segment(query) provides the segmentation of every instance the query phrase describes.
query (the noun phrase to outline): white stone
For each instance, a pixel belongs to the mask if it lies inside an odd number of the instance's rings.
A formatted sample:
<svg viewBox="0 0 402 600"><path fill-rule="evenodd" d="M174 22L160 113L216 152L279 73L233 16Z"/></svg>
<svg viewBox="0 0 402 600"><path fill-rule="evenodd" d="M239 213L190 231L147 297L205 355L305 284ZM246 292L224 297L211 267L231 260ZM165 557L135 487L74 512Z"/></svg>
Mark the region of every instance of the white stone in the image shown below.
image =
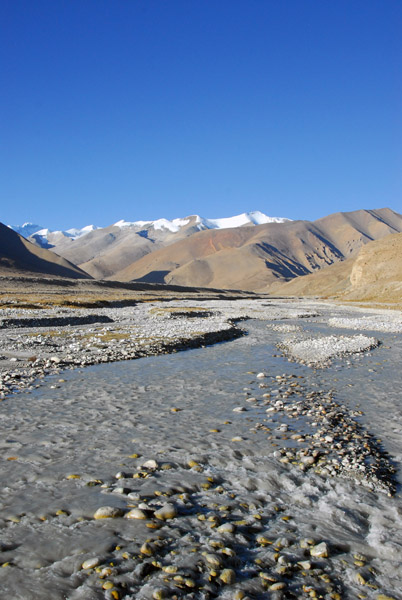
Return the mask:
<svg viewBox="0 0 402 600"><path fill-rule="evenodd" d="M166 520L174 518L177 516L177 511L176 507L172 504L168 503L169 504L166 504L156 511L155 510L154 516L158 519L162 520Z"/></svg>
<svg viewBox="0 0 402 600"><path fill-rule="evenodd" d="M88 559L82 563L82 569L90 569L95 567L99 565L100 561L101 560L97 557L93 557L95 558Z"/></svg>
<svg viewBox="0 0 402 600"><path fill-rule="evenodd" d="M142 510L138 508L135 508L131 510L125 515L125 518L130 519L134 519L143 520L147 519L147 517L143 510Z"/></svg>
<svg viewBox="0 0 402 600"><path fill-rule="evenodd" d="M122 516L122 510L118 508L114 507L106 506L102 506L104 507L101 507L96 511L94 515L94 519L114 518Z"/></svg>
<svg viewBox="0 0 402 600"><path fill-rule="evenodd" d="M327 544L325 542L321 542L320 544L313 546L310 550L311 557L312 556L318 558L326 558L329 556L329 552Z"/></svg>

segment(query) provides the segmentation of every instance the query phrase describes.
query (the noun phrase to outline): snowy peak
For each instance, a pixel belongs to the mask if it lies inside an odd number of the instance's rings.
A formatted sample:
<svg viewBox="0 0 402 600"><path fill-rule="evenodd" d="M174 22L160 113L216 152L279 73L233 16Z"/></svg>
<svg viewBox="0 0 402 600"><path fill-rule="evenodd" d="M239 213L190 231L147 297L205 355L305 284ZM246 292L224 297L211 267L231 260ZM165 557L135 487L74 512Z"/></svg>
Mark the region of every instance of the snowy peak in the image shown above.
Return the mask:
<svg viewBox="0 0 402 600"><path fill-rule="evenodd" d="M259 225L269 223L282 223L291 219L280 217L271 217L259 211L253 211L230 217L213 219L205 218L198 215L193 215L183 218L170 219L163 218L147 221L132 221L120 220L112 226L124 231L128 231L150 239L168 240L172 241L171 235L181 233L178 237L187 236L198 231L214 229L224 229ZM82 228L73 228L63 231L55 231L30 223L26 223L21 226L8 226L13 230L44 248L59 248L64 247L96 230L100 232L109 228L100 228L93 225L89 225Z"/></svg>
<svg viewBox="0 0 402 600"><path fill-rule="evenodd" d="M99 228L91 224L80 229L74 228L64 231L58 231L60 230L53 231L47 228L42 228L41 226L30 223L26 223L21 226L7 226L21 235L26 238L32 237L35 241L35 242L42 246L47 247L49 242L49 238L57 236L68 238L74 240L85 235Z"/></svg>
<svg viewBox="0 0 402 600"><path fill-rule="evenodd" d="M259 211L254 211L227 218L211 219L202 217L198 215L193 215L183 219L179 218L171 220L163 218L153 221L136 221L132 222L121 220L113 225L120 228L145 229L164 230L176 233L181 229L192 222L196 224L199 230L210 229L221 229L257 225L269 223L280 223L291 220L283 217L270 217Z"/></svg>
<svg viewBox="0 0 402 600"><path fill-rule="evenodd" d="M154 221L142 221L130 222L121 220L114 224L114 226L121 228L148 229L152 228L156 230L167 230L173 233L178 232L181 228L189 223L191 219L178 219L170 220L162 218Z"/></svg>
<svg viewBox="0 0 402 600"><path fill-rule="evenodd" d="M264 224L269 223L281 223L286 221L290 221L290 219L279 217L270 217L259 211L252 211L254 212L243 213L239 215L227 218L213 219L207 219L197 216L198 222L200 226L200 229L222 229Z"/></svg>
<svg viewBox="0 0 402 600"><path fill-rule="evenodd" d="M74 228L72 228L63 232L60 233L62 233L68 237L72 238L74 240L87 234L99 228L93 225L89 225L80 229Z"/></svg>
<svg viewBox="0 0 402 600"><path fill-rule="evenodd" d="M20 235L21 235L26 238L32 235L42 229L43 228L39 225L28 222L27 222L20 226L8 225L8 227Z"/></svg>

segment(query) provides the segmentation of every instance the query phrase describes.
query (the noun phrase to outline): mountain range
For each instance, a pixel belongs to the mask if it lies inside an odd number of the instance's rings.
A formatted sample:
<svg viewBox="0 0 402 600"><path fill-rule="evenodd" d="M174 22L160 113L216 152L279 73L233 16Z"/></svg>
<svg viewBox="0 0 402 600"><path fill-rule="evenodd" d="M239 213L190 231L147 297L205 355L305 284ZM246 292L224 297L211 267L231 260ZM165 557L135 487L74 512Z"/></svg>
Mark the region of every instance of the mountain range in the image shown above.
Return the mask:
<svg viewBox="0 0 402 600"><path fill-rule="evenodd" d="M104 228L88 227L55 232L27 224L14 230L26 233L34 248L53 255L60 255L82 274L86 273L95 278L122 281L136 281L190 286L248 290L268 292L293 293L291 286L308 285L311 292L316 284L307 283L322 274L332 272L331 280L340 282L346 276L343 267L356 258L363 247L393 234L402 233L402 216L389 208L338 213L313 221L272 218L259 212L253 212L223 219L205 219L196 215L180 219L130 222L121 221Z"/></svg>
<svg viewBox="0 0 402 600"><path fill-rule="evenodd" d="M70 229L66 231L53 231L28 223L20 227L10 226L14 230L42 248L50 249L80 267L92 276L101 279L107 278L120 279L119 272L123 270L142 257L201 231L209 230L234 229L269 223L282 223L289 219L268 216L259 211L255 211L223 219L208 219L195 215L175 220L161 219L154 221L140 221L130 222L123 220L104 228L99 228L92 225L79 229ZM157 283L163 282L159 277Z"/></svg>

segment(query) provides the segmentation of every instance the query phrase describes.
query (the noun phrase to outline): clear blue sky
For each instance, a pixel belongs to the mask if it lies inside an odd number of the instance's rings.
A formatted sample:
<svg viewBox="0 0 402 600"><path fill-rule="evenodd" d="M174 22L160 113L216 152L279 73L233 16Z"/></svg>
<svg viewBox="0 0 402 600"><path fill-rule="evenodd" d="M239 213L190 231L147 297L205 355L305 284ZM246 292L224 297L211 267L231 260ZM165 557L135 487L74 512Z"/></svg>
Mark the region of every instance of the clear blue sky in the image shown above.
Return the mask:
<svg viewBox="0 0 402 600"><path fill-rule="evenodd" d="M1 63L0 126L1 149L0 220L10 225L30 221L55 229L92 224L105 226L123 218L131 220L179 217L197 213L212 219L258 209L272 216L314 219L333 212L387 206L402 213L402 1L392 0L2 0L0 34Z"/></svg>

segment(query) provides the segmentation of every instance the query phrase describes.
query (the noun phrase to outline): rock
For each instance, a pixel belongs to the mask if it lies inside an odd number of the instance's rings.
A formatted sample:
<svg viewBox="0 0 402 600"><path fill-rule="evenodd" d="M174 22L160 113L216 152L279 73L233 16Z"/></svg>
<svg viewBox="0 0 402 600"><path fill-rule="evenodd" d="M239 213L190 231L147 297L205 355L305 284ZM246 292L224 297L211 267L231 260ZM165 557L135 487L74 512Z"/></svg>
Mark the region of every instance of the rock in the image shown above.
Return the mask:
<svg viewBox="0 0 402 600"><path fill-rule="evenodd" d="M304 570L310 570L312 567L312 565L310 561L301 561L297 564Z"/></svg>
<svg viewBox="0 0 402 600"><path fill-rule="evenodd" d="M142 464L142 468L148 469L150 470L154 470L158 468L158 465L156 461L152 459L151 459L149 460L148 460Z"/></svg>
<svg viewBox="0 0 402 600"><path fill-rule="evenodd" d="M111 581L106 581L102 586L103 589L106 590L111 589L115 586L114 585Z"/></svg>
<svg viewBox="0 0 402 600"><path fill-rule="evenodd" d="M101 560L97 557L93 557L95 558L88 559L82 563L81 569L90 569L95 567L99 565L100 561Z"/></svg>
<svg viewBox="0 0 402 600"><path fill-rule="evenodd" d="M172 574L173 574L177 573L178 569L179 568L175 565L169 565L162 567L162 570L167 573Z"/></svg>
<svg viewBox="0 0 402 600"><path fill-rule="evenodd" d="M223 569L219 577L220 580L224 583L228 585L231 585L235 583L236 579L236 575L234 569Z"/></svg>
<svg viewBox="0 0 402 600"><path fill-rule="evenodd" d="M154 546L147 542L146 542L141 546L140 551L141 553L146 555L149 556L153 555L155 551L155 550Z"/></svg>
<svg viewBox="0 0 402 600"><path fill-rule="evenodd" d="M209 553L205 553L205 559L208 564L209 565L216 568L220 568L222 565L222 559L217 555Z"/></svg>
<svg viewBox="0 0 402 600"><path fill-rule="evenodd" d="M238 406L240 407L235 407L233 410L233 412L243 412L247 410L245 407L244 407Z"/></svg>
<svg viewBox="0 0 402 600"><path fill-rule="evenodd" d="M220 533L234 533L235 529L235 525L231 523L224 523L217 528L217 531Z"/></svg>
<svg viewBox="0 0 402 600"><path fill-rule="evenodd" d="M115 518L120 517L123 515L123 511L116 507L105 506L101 507L96 511L94 515L94 519Z"/></svg>
<svg viewBox="0 0 402 600"><path fill-rule="evenodd" d="M272 544L272 540L269 539L265 536L261 534L259 535L258 535L256 539L257 543L263 546Z"/></svg>
<svg viewBox="0 0 402 600"><path fill-rule="evenodd" d="M260 379L265 378L266 376L264 372L261 372L256 375L256 377Z"/></svg>
<svg viewBox="0 0 402 600"><path fill-rule="evenodd" d="M300 460L303 465L309 466L314 464L316 460L313 456L312 456L306 455L308 456L302 456L301 455Z"/></svg>
<svg viewBox="0 0 402 600"><path fill-rule="evenodd" d="M121 598L121 596L118 590L116 589L110 589L105 591L105 600L120 600Z"/></svg>
<svg viewBox="0 0 402 600"><path fill-rule="evenodd" d="M154 517L161 520L166 520L175 518L177 515L177 511L176 507L172 504L168 503L161 507L161 508L154 512Z"/></svg>
<svg viewBox="0 0 402 600"><path fill-rule="evenodd" d="M326 558L329 556L329 552L327 544L325 542L321 542L320 544L313 546L310 550L311 557L312 556L318 558Z"/></svg>
<svg viewBox="0 0 402 600"><path fill-rule="evenodd" d="M133 508L135 509L131 509L127 514L126 512L125 518L129 519L133 519L144 520L148 518L144 511L138 508Z"/></svg>
<svg viewBox="0 0 402 600"><path fill-rule="evenodd" d="M269 586L269 590L272 591L278 591L283 589L286 588L286 583L282 582L276 582Z"/></svg>

